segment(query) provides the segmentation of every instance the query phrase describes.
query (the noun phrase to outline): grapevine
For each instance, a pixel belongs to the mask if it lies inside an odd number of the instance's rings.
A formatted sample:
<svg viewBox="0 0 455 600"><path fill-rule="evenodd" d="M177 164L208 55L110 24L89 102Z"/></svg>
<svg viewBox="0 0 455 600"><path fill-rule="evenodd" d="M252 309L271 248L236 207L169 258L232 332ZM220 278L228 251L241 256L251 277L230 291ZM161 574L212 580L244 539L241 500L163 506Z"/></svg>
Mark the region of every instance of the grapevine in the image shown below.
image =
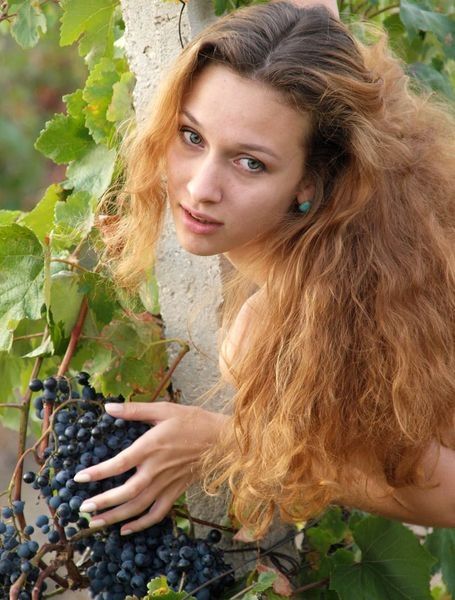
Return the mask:
<svg viewBox="0 0 455 600"><path fill-rule="evenodd" d="M40 600L67 590L87 589L99 600L151 600L158 595L174 600L224 597L229 599L332 598L347 600L378 595L395 600L403 589L409 598L441 600L455 597L453 561L455 531L439 529L419 535L398 523L336 506L267 549L253 543L231 548L232 523L223 526L192 517L179 504L163 522L131 536L119 536L120 523L108 528L90 528L90 516L80 511L81 501L120 483L132 472L102 482L78 483L73 479L77 472L120 451L145 431L143 423L114 421L104 408L105 402L150 401L164 396L174 402L179 394L172 389L171 376L189 348L184 340L164 339L153 275L131 305L103 274L93 250L102 240L94 218L98 200L121 171L118 149L124 124L134 115L132 104L133 77L123 51L125 30L119 0L17 0L0 4L0 24L23 49L35 46L48 30L58 24L61 47L77 43L89 75L80 88L63 97L67 110L46 122L34 147L57 165L67 165L64 182L50 184L32 211L0 210L0 403L2 425L18 429L17 462L0 509L0 600ZM443 95L454 98L453 7L444 0L380 0L373 2L339 0L340 18L356 25L361 36L363 18L383 25L407 65L410 74ZM22 485L30 486L44 508L32 524L27 521L28 507L22 498ZM228 557L240 550L253 556L243 562L251 571L241 576L225 563L220 545ZM205 539L196 539L178 526L183 518L211 529ZM254 0L213 0L214 10L218 16ZM299 539L295 560L277 551L279 544L292 542ZM163 346L174 343L181 345L177 358L169 366ZM184 43L180 28L183 6L175 5L181 16L176 33ZM429 584L434 572L441 572L442 580ZM27 449L26 441L30 432L36 441ZM35 460L34 468L24 467L29 459Z"/></svg>
<svg viewBox="0 0 455 600"><path fill-rule="evenodd" d="M49 516L43 513L38 516L35 525L48 540L41 550L37 541L33 540L34 525L17 526L16 517L24 514L24 501L14 500L3 508L0 529L2 552L0 556L0 587L1 597L23 600L40 600L47 587L45 579L56 572L58 562L39 570L40 560L49 552L57 552L59 563L67 566L71 589L88 586L93 598L100 600L123 600L128 594L145 595L148 581L163 575L170 589L189 593L198 588L194 597L198 600L217 597L233 580L229 565L224 563L222 552L214 546L221 540L221 533L211 529L206 540L191 538L168 517L160 523L127 537L119 535L122 522L106 528L89 528L89 520L80 510L83 501L91 496L121 485L133 474L133 470L96 482L77 483L76 476L79 471L112 457L128 447L150 428L148 424L111 417L104 409L105 402L125 402L122 395L105 397L89 384L89 373L80 372L74 381L66 377L48 377L43 381L35 377L29 384L30 391L38 393L33 402L36 415L41 420L50 412L50 429L43 455L44 461L37 471L26 471L22 481L32 486L47 505ZM80 559L76 567L75 556Z"/></svg>

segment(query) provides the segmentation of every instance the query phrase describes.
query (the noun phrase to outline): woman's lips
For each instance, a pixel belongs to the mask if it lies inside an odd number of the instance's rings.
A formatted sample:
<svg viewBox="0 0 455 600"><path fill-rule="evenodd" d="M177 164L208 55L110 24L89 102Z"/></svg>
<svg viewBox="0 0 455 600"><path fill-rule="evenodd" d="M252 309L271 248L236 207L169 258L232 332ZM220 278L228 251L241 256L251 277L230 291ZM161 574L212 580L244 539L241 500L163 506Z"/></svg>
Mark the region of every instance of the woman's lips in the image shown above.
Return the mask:
<svg viewBox="0 0 455 600"><path fill-rule="evenodd" d="M197 219L201 219L210 223L211 224L223 224L210 216L200 212L192 209L182 204L181 203L182 208L186 211L191 215Z"/></svg>
<svg viewBox="0 0 455 600"><path fill-rule="evenodd" d="M218 230L218 229L224 225L221 223L213 223L215 222L205 223L200 221L194 218L188 210L187 210L181 205L183 216L183 222L187 229L196 234L207 234L212 233Z"/></svg>

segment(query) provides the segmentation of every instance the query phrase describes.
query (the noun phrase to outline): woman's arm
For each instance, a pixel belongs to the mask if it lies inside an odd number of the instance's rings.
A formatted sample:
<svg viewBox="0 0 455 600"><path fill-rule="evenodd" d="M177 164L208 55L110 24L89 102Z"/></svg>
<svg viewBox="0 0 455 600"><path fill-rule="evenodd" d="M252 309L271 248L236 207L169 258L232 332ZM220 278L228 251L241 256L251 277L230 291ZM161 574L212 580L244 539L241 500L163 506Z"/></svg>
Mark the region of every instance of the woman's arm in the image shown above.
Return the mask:
<svg viewBox="0 0 455 600"><path fill-rule="evenodd" d="M455 451L435 443L424 456L421 465L428 480L428 487L422 488L414 486L402 488L394 488L388 485L383 475L369 473L361 456L347 466L343 480L344 491L335 503L377 514L404 522L426 526L455 527ZM223 378L235 386L235 382L229 370L229 364L233 357L247 351L248 329L254 326L254 320L257 315L257 305L261 300L261 292L259 291L248 299L242 307L220 350L220 368ZM447 443L452 446L455 442L455 420L447 432Z"/></svg>
<svg viewBox="0 0 455 600"><path fill-rule="evenodd" d="M337 499L335 503L377 514L392 519L425 526L448 527L455 527L455 451L434 443L423 457L422 464L427 481L428 487L411 486L400 488L394 488L388 485L383 476L367 474L364 469L357 466L347 466L345 479L346 483L344 493Z"/></svg>

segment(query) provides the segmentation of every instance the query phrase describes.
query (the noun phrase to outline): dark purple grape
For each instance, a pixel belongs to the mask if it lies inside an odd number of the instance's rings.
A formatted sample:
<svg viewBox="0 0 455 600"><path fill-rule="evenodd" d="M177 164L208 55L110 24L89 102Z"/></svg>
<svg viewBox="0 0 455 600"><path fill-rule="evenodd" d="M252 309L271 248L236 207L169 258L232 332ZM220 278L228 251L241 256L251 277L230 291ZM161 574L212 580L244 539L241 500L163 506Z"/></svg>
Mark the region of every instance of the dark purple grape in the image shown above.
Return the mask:
<svg viewBox="0 0 455 600"><path fill-rule="evenodd" d="M208 534L207 537L207 541L213 544L215 544L219 543L222 537L222 535L220 531L216 529L211 529Z"/></svg>
<svg viewBox="0 0 455 600"><path fill-rule="evenodd" d="M49 520L48 516L46 515L39 515L36 520L35 522L36 526L40 528L43 526L48 524Z"/></svg>
<svg viewBox="0 0 455 600"><path fill-rule="evenodd" d="M58 389L62 394L66 394L69 393L69 385L67 380L63 377L58 377L57 380Z"/></svg>
<svg viewBox="0 0 455 600"><path fill-rule="evenodd" d="M36 379L31 380L29 384L29 389L34 392L35 392L39 391L43 389L43 383L40 379L34 378Z"/></svg>
<svg viewBox="0 0 455 600"><path fill-rule="evenodd" d="M23 481L26 483L30 484L34 482L35 480L35 473L31 471L29 471L23 474Z"/></svg>
<svg viewBox="0 0 455 600"><path fill-rule="evenodd" d="M59 542L60 538L60 537L59 533L55 530L51 530L48 535L48 539L50 543L55 543Z"/></svg>
<svg viewBox="0 0 455 600"><path fill-rule="evenodd" d="M53 401L56 399L56 394L54 390L51 390L47 388L44 391L43 398L44 402Z"/></svg>
<svg viewBox="0 0 455 600"><path fill-rule="evenodd" d="M13 510L9 507L4 507L2 510L2 517L5 519L11 518L13 515Z"/></svg>

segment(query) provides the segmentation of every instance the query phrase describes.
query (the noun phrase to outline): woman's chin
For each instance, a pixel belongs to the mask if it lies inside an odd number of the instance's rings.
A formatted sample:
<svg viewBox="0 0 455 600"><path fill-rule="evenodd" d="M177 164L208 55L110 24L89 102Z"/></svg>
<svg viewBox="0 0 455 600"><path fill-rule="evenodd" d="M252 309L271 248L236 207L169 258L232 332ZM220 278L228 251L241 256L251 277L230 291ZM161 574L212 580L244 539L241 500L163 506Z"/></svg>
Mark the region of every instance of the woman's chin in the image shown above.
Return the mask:
<svg viewBox="0 0 455 600"><path fill-rule="evenodd" d="M187 252L193 255L200 256L213 256L218 254L222 251L214 247L210 247L206 244L198 243L193 243L187 240L182 240L178 239L179 243L182 249Z"/></svg>

